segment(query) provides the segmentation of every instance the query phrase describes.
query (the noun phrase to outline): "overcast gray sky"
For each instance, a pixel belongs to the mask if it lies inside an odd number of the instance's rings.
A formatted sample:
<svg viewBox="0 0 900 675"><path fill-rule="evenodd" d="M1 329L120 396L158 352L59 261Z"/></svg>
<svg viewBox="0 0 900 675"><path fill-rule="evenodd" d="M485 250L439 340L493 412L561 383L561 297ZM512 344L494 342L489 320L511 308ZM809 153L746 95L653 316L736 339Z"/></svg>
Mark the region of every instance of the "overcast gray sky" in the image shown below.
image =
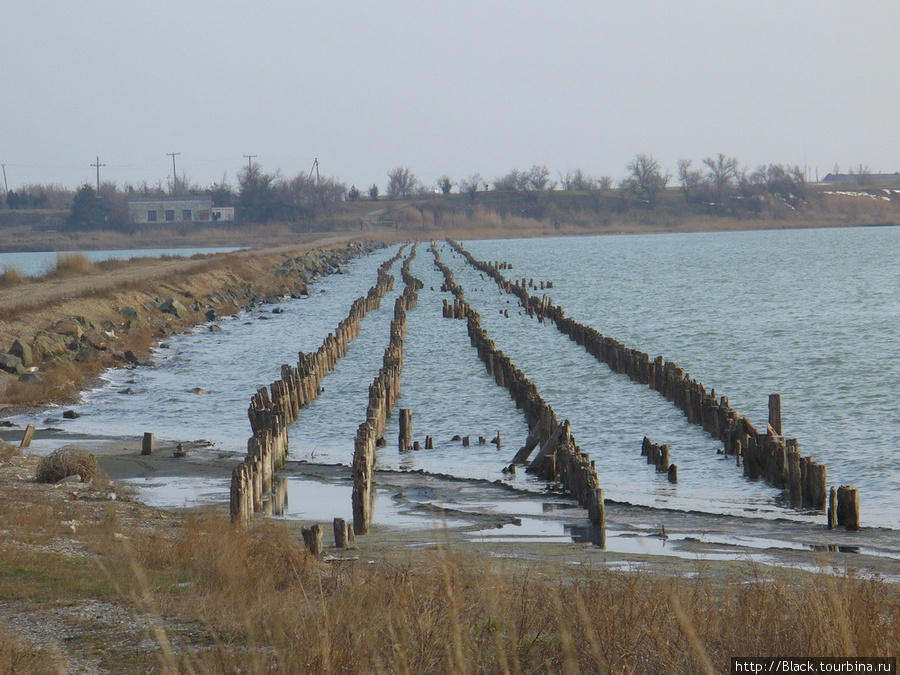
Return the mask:
<svg viewBox="0 0 900 675"><path fill-rule="evenodd" d="M696 160L722 152L751 168L771 162L805 165L822 177L837 164L845 171L862 163L874 171L900 171L900 133L897 129L900 5L897 1L768 0L738 3L709 0L514 2L485 0L352 2L291 0L8 0L0 13L0 161L5 164L11 190L28 183L58 182L72 188L95 177L90 165L99 154L103 181L164 183L172 173L170 152L178 151L177 172L204 186L227 177L232 184L248 153L267 171L308 172L317 156L323 172L363 188L375 183L383 188L388 170L403 164L429 185L443 173L457 180L476 172L490 180L513 169L547 164L554 176L578 168L596 176L624 177L626 164L638 153L652 154L674 175L679 158Z"/></svg>

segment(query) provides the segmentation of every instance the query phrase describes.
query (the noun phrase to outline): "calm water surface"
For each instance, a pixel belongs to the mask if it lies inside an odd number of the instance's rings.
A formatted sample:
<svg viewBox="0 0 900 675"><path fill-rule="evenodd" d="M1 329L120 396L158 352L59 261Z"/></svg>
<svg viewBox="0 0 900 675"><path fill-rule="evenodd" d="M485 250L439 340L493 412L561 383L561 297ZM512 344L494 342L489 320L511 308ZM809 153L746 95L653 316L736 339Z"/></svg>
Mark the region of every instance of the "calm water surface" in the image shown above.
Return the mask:
<svg viewBox="0 0 900 675"><path fill-rule="evenodd" d="M628 345L673 360L759 425L766 422L768 393L782 393L785 434L799 438L802 451L829 465L829 484L854 484L861 489L863 524L900 528L900 474L892 458L900 444L900 339L897 328L900 317L900 228L849 229L466 242L476 258L510 260L516 267L506 275L554 281L553 298L571 316ZM822 522L824 517L791 510L782 504L779 490L744 479L732 461L716 454L718 445L655 392L613 373L552 327L520 314L516 299L503 293L443 245L442 257L452 268L493 339L533 381L560 417L570 419L578 444L594 458L608 498L658 507ZM210 439L218 452L243 454L250 431L246 410L252 391L278 377L281 363L295 363L297 350L314 350L374 281L377 266L397 250L393 247L348 264L346 273L314 283L310 299L282 302L284 314L272 314L270 305L221 323L221 334L202 327L156 351L157 367L110 371L104 386L85 394L80 419L62 421L56 409L47 412L56 427L83 434L135 437L150 429L167 441ZM390 420L378 466L508 482L538 492L545 486L521 474L511 478L499 473L526 438L526 423L507 393L492 382L467 338L465 322L440 318L442 277L421 245L412 272L426 283L409 318L400 406L413 408L414 439L435 436L435 450L399 453L396 420ZM364 319L361 334L324 384L325 391L290 428L292 457L319 462L350 464L355 430L365 416L367 389L380 366L396 295L403 289L395 264L396 288ZM679 484L671 485L639 456L642 436L671 445L672 461L679 466ZM455 434L492 438L500 431L503 446L473 444L469 449L449 439ZM54 441L39 441L38 450L49 451ZM196 386L212 392L201 396L188 393Z"/></svg>
<svg viewBox="0 0 900 675"><path fill-rule="evenodd" d="M238 247L213 247L209 248L165 248L114 250L99 250L48 252L28 252L0 253L0 272L5 268L13 268L25 276L39 276L44 274L55 267L57 260L57 255L71 253L82 254L92 261L97 262L110 259L126 260L134 258L156 258L166 255L189 257L196 254L209 254L234 251Z"/></svg>

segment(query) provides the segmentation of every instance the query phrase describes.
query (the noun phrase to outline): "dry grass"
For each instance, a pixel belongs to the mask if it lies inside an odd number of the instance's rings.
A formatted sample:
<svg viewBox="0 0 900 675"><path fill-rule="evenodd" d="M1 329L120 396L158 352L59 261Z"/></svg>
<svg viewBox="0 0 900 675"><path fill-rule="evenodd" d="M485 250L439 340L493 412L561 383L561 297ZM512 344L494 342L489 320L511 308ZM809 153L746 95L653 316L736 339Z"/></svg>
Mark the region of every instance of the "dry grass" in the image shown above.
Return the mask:
<svg viewBox="0 0 900 675"><path fill-rule="evenodd" d="M97 273L97 269L94 263L85 255L81 253L58 253L55 266L43 276L47 279L80 276Z"/></svg>
<svg viewBox="0 0 900 675"><path fill-rule="evenodd" d="M0 275L0 289L7 288L20 285L28 282L30 280L13 266L4 266L3 271Z"/></svg>
<svg viewBox="0 0 900 675"><path fill-rule="evenodd" d="M28 406L56 402L70 402L82 388L85 381L99 373L105 366L98 361L93 360L81 363L70 361L61 361L45 367L41 374L42 380L36 383L23 382L16 380L9 383L3 396L4 402L17 406Z"/></svg>
<svg viewBox="0 0 900 675"><path fill-rule="evenodd" d="M12 459L21 455L21 452L18 447L9 443L2 439L0 439L0 462L9 463Z"/></svg>
<svg viewBox="0 0 900 675"><path fill-rule="evenodd" d="M179 617L147 628L168 648L158 651L158 668L170 672L402 672L406 673L525 672L695 673L728 671L730 657L743 654L833 656L891 654L900 640L900 592L889 584L843 576L795 575L785 582L770 581L750 572L727 582L700 576L689 580L602 571L573 571L542 562L503 563L482 555L440 550L416 552L403 564L352 562L325 564L309 559L285 524L261 523L250 531L232 528L223 516L209 513L189 518L179 536L165 543L154 537L129 545L144 615ZM177 590L152 587L146 580L156 571L182 579ZM203 645L184 638L184 625L202 626Z"/></svg>
<svg viewBox="0 0 900 675"><path fill-rule="evenodd" d="M106 477L105 472L100 468L94 455L83 449L74 447L63 447L40 459L37 468L35 478L38 483L55 483L69 476L77 475L81 477L82 482L92 482L100 480Z"/></svg>
<svg viewBox="0 0 900 675"><path fill-rule="evenodd" d="M28 506L0 503L0 515L10 533L0 545L0 599L59 607L54 598L66 597L69 604L94 600L126 608L134 620L99 631L89 625L67 644L91 652L101 650L125 630L138 631L155 646L149 651L124 643L104 657L112 672L356 673L361 672L440 673L590 673L728 673L730 657L738 655L888 656L900 645L900 589L885 581L746 568L730 579L708 577L698 562L697 577L688 579L590 569L537 560L506 560L445 548L414 550L369 564L383 555L369 551L365 540L341 562L328 563L308 556L286 522L259 521L250 529L232 527L225 514L209 511L178 518L113 502L96 504L63 501L45 500ZM61 537L77 539L93 556L81 562L13 545L15 541L58 542ZM0 635L0 652L24 653L16 635ZM59 522L72 518L84 523L74 535Z"/></svg>

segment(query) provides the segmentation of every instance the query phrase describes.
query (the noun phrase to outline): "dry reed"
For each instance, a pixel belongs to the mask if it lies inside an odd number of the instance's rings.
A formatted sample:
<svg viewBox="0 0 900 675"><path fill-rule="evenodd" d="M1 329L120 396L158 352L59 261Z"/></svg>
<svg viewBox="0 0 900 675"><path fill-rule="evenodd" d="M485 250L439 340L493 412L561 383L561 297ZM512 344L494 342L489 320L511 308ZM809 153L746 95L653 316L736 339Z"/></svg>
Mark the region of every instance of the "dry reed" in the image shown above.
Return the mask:
<svg viewBox="0 0 900 675"><path fill-rule="evenodd" d="M40 459L36 471L35 480L40 483L55 483L69 476L80 476L82 482L92 482L105 478L105 472L100 468L94 455L83 449L75 447L63 447Z"/></svg>
<svg viewBox="0 0 900 675"><path fill-rule="evenodd" d="M506 564L478 554L461 554L448 549L412 554L408 563L371 565L355 562L325 564L311 561L284 524L265 523L249 531L230 527L223 515L211 513L190 519L178 538L162 547L158 539L134 544L135 564L144 570L163 568L186 580L179 593L150 588L145 609L205 626L212 643L199 650L178 638L176 625L164 626L172 651L159 651L159 667L177 672L239 671L244 672L611 672L727 672L730 657L741 654L800 656L890 655L900 639L900 592L884 581L797 574L785 582L762 578L757 570L728 581L710 579L701 572L694 580L595 570L573 572L542 562Z"/></svg>
<svg viewBox="0 0 900 675"><path fill-rule="evenodd" d="M28 282L29 281L28 277L24 276L15 266L3 266L3 271L0 275L0 288L7 288L20 285Z"/></svg>

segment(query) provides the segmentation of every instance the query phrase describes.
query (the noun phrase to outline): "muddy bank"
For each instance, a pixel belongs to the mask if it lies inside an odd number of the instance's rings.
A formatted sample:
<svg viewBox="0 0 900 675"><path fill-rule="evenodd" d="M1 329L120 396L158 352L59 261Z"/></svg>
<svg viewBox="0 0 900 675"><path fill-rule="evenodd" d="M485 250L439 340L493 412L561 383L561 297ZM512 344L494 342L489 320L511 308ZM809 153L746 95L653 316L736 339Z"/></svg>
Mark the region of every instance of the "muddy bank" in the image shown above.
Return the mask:
<svg viewBox="0 0 900 675"><path fill-rule="evenodd" d="M357 540L350 551L329 550L326 555L362 557L373 560L403 560L421 550L448 545L459 551L472 551L517 560L552 560L569 564L680 575L710 574L723 576L754 569L767 576L788 570L853 572L862 576L878 576L900 581L900 547L892 530L870 529L854 532L834 531L789 520L731 516L651 508L608 502L606 532L590 526L587 513L555 489L539 493L518 490L500 481L469 480L421 472L376 471L375 519L369 534ZM213 508L227 513L229 485L234 456L208 448L202 440L184 443L185 457L177 458L175 445L160 445L151 456L142 456L139 438L90 445L102 468L135 499L155 508L174 513L197 508ZM324 544L331 546L330 527L333 517L349 518L352 475L350 467L289 460L281 474L286 503L269 516L289 523L295 529L319 522L327 533Z"/></svg>

